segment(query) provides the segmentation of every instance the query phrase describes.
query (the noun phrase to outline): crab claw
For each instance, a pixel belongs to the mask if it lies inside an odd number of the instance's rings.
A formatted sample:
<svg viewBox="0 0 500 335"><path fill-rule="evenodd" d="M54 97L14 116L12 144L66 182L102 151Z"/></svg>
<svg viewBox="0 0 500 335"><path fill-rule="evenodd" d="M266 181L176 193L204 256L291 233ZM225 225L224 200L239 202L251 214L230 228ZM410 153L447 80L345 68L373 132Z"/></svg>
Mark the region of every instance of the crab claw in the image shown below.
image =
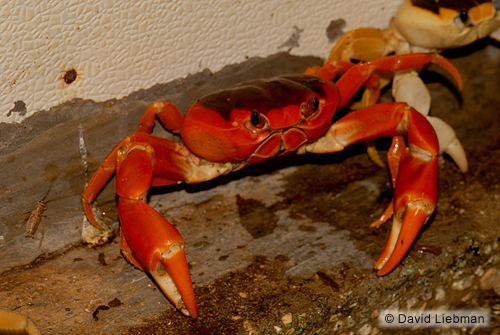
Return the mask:
<svg viewBox="0 0 500 335"><path fill-rule="evenodd" d="M382 253L374 266L374 270L378 270L377 275L382 276L393 270L401 261L406 254L413 243L422 227L428 220L434 211L437 199L437 150L432 154L413 145L413 153L411 150L400 150L401 157L399 166L398 167L399 173L393 168L391 173L396 174L394 199L389 206L394 205L394 216L392 228L388 241Z"/></svg>
<svg viewBox="0 0 500 335"><path fill-rule="evenodd" d="M395 268L401 261L406 254L422 227L428 219L430 215L428 207L425 203L411 203L400 213L401 215L394 216L392 228L389 239L382 253L376 263L375 262L374 270L378 270L377 275L380 276L384 276ZM402 222L400 216L404 217Z"/></svg>
<svg viewBox="0 0 500 335"><path fill-rule="evenodd" d="M143 271L150 273L162 291L169 299L184 315L196 318L198 314L194 292L184 251L184 241L177 229L146 203L146 195L153 179L153 163L158 164L152 147L147 144L140 145L134 144L123 156L123 161L118 167L116 188L119 198L118 206L121 225L121 248L129 261Z"/></svg>
<svg viewBox="0 0 500 335"><path fill-rule="evenodd" d="M184 315L196 318L198 314L194 292L184 251L184 241L178 230L174 227L157 212L144 202L120 198L118 206L122 225L122 249L128 260L146 272L150 273L162 291L169 299Z"/></svg>

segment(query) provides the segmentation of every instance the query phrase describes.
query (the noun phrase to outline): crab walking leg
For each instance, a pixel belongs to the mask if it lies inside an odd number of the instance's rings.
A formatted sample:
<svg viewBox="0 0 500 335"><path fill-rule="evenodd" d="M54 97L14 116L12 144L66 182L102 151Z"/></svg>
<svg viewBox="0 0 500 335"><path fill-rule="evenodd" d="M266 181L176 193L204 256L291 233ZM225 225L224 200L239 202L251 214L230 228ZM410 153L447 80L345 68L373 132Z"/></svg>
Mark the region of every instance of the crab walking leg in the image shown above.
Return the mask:
<svg viewBox="0 0 500 335"><path fill-rule="evenodd" d="M186 315L196 318L198 314L194 292L184 251L184 241L178 230L146 203L146 195L153 181L153 165L155 161L155 153L153 148L150 144L137 142L130 146L120 155L124 157L117 170L117 192L120 197L118 205L122 232L129 250L123 252L132 263L140 262L142 268L150 273L166 296L171 300L174 305ZM127 254L132 252L133 256Z"/></svg>
<svg viewBox="0 0 500 335"><path fill-rule="evenodd" d="M82 195L82 203L85 214L90 223L96 228L102 230L104 229L97 221L92 209L92 203L108 180L112 177L116 169L117 153L120 147L129 142L128 137L127 137L116 145L107 156L96 172L95 172L84 191Z"/></svg>
<svg viewBox="0 0 500 335"><path fill-rule="evenodd" d="M378 137L398 137L402 134L406 134L408 141L408 147L403 146L404 141L398 139L398 146L392 148L393 152L389 156L391 173L395 179L393 206L394 210L394 222L390 236L385 248L375 266L379 276L385 275L397 266L409 249L421 228L433 213L436 205L437 191L437 156L439 149L438 141L434 130L426 118L410 106L404 103L382 103L357 110L347 115L331 126L327 134L317 141L304 147L299 153L309 152L320 153L342 151L346 146ZM390 215L390 210L386 210L385 215Z"/></svg>
<svg viewBox="0 0 500 335"><path fill-rule="evenodd" d="M460 91L463 89L463 82L458 71L450 62L440 55L436 54L425 54L407 54L388 56L379 58L363 63L359 63L347 71L336 83L339 88L341 98L339 106L344 106L369 78L375 70L393 72L406 70L431 64L436 64L442 67L450 73L456 81Z"/></svg>
<svg viewBox="0 0 500 335"><path fill-rule="evenodd" d="M153 186L164 186L172 184L185 179L186 172L189 168L183 159L178 158L183 155L179 152L184 149L178 147L174 142L144 133L136 133L127 136L114 147L94 174L88 184L82 195L82 202L85 214L91 224L102 231L103 229L97 221L92 210L92 203L106 183L113 175L117 169L120 151L125 147L130 145L135 142L140 141L145 142L152 141L164 156L164 162L160 162L164 170L162 174L155 174L153 181ZM162 178L164 174L167 178Z"/></svg>
<svg viewBox="0 0 500 335"><path fill-rule="evenodd" d="M164 186L186 180L192 170L185 158L185 148L169 140L145 133L136 133L128 136L117 144L109 154L93 176L82 196L83 207L90 222L97 228L102 229L93 215L91 204L109 178L117 171L117 192L120 197L119 204L119 212L121 224L121 238L120 245L126 258L138 268L151 274L162 290L175 306L185 314L197 318L197 309L194 293L184 252L184 243L180 234L173 226L146 203L147 190L152 186Z"/></svg>
<svg viewBox="0 0 500 335"><path fill-rule="evenodd" d="M437 64L447 70L453 77L457 83L460 90L463 88L463 82L456 68L443 57L437 54L403 54L378 58L364 63L360 63L346 72L337 82L342 98L339 106L343 106L361 86L359 80L361 78L366 79L369 84L366 91L371 93L363 96L363 105L371 105L375 104L379 97L380 91L380 87L370 82L377 79L372 75L375 69L394 72L408 70L417 67L424 66L430 64ZM439 141L443 151L450 155L459 167L462 172L466 172L468 168L467 159L465 153L452 128L442 121L433 117L430 121L438 132ZM368 153L371 159L379 166L384 166L375 150L369 142L368 147ZM405 97L400 98L396 95L396 101L407 102ZM328 62L323 68L327 68L330 66ZM422 81L422 86L426 90L425 86ZM414 102L409 105L415 106ZM322 73L321 69L318 73Z"/></svg>
<svg viewBox="0 0 500 335"><path fill-rule="evenodd" d="M358 87L365 86L365 92L370 92L370 94L363 95L363 106L373 105L373 104L377 103L381 92L381 79L377 74L373 73L373 69L362 69L363 75L359 78L364 82ZM305 71L304 74L311 74L334 81L337 75L343 76L347 71L356 66L354 63L340 60L334 60L330 62L327 62L324 66L316 68L310 68ZM350 109L357 109L355 105L351 105ZM358 85L358 80L353 83ZM351 89L354 93L357 90Z"/></svg>
<svg viewBox="0 0 500 335"><path fill-rule="evenodd" d="M182 121L182 116L177 107L171 103L161 100L156 101L148 107L144 113L138 126L137 131L138 132L150 133L155 125L156 115L160 119L161 123L169 130L175 133L178 133L180 129Z"/></svg>

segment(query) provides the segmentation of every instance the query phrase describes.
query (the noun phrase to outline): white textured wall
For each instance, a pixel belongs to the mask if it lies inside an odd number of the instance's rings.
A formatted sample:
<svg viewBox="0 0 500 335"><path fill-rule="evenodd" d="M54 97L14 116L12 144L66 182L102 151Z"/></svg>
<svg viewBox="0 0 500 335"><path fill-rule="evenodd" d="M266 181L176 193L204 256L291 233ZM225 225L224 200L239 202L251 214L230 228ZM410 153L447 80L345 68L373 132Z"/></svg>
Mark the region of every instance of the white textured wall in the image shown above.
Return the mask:
<svg viewBox="0 0 500 335"><path fill-rule="evenodd" d="M244 61L248 57L264 57L289 48L283 47L295 31L294 25L301 30L299 42L300 46L292 49L291 54L326 57L333 44L327 40L326 30L331 20L342 19L346 21L345 31L364 26L385 27L401 2L393 0L279 0L249 0L233 1L198 0L142 1L110 0L70 0L40 1L0 0L0 122L19 122L36 111L46 109L75 97L102 101L114 98L119 99L137 90L199 72L206 67L215 72L227 65ZM69 86L62 80L65 70L76 69L79 78ZM24 101L26 112L21 102L14 108L16 101Z"/></svg>

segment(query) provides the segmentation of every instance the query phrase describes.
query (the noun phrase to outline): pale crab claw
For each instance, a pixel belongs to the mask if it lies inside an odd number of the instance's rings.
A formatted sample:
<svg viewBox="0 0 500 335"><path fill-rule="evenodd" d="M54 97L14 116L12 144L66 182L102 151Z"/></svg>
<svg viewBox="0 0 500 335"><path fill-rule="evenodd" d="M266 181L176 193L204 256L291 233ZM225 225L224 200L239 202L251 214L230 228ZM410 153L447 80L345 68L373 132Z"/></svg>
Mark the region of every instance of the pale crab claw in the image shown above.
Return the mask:
<svg viewBox="0 0 500 335"><path fill-rule="evenodd" d="M396 102L405 102L414 108L423 115L427 116L428 121L431 123L437 135L440 149L439 154L441 155L444 153L448 154L458 166L461 172L465 173L468 169L468 163L465 151L463 147L458 139L454 130L451 126L442 120L436 117L428 116L431 104L431 98L428 90L416 71L411 70L397 73L394 77L393 88L393 96Z"/></svg>
<svg viewBox="0 0 500 335"><path fill-rule="evenodd" d="M439 154L441 155L445 153L450 156L457 165L462 173L466 173L468 170L468 162L466 154L464 149L461 143L456 136L454 129L448 124L439 118L430 116L427 116L428 121L431 123L436 132L438 138L439 144Z"/></svg>
<svg viewBox="0 0 500 335"><path fill-rule="evenodd" d="M414 108L423 115L427 116L429 114L431 103L431 97L427 88L415 70L399 71L394 76L392 90L393 97L396 102L405 102Z"/></svg>

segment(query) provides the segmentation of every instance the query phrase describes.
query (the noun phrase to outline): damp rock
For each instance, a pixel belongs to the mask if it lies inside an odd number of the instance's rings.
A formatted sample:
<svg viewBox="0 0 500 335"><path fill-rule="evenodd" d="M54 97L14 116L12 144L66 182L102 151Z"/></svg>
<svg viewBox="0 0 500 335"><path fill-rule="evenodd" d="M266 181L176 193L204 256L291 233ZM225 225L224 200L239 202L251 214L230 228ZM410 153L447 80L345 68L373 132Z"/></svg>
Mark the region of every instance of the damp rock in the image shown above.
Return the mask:
<svg viewBox="0 0 500 335"><path fill-rule="evenodd" d="M493 249L493 248L490 244L486 244L488 245L485 245L483 252L485 255L489 256L491 253Z"/></svg>
<svg viewBox="0 0 500 335"><path fill-rule="evenodd" d="M429 287L425 287L421 294L423 300L426 301L430 300L431 299L433 294L432 293L432 289Z"/></svg>
<svg viewBox="0 0 500 335"><path fill-rule="evenodd" d="M484 268L481 265L477 267L474 273L476 276L481 277L485 274Z"/></svg>
<svg viewBox="0 0 500 335"><path fill-rule="evenodd" d="M461 302L466 302L471 299L474 294L474 292L472 291L470 292L469 292L459 300L461 300Z"/></svg>
<svg viewBox="0 0 500 335"><path fill-rule="evenodd" d="M473 276L469 276L458 281L453 282L451 287L454 290L462 291L472 286L473 278Z"/></svg>
<svg viewBox="0 0 500 335"><path fill-rule="evenodd" d="M403 267L401 273L403 276L407 276L411 275L419 270L418 269L415 265L408 265Z"/></svg>
<svg viewBox="0 0 500 335"><path fill-rule="evenodd" d="M337 313L335 313L331 316L329 320L330 322L334 322L338 320L340 318L341 314L336 312Z"/></svg>
<svg viewBox="0 0 500 335"><path fill-rule="evenodd" d="M446 294L445 290L441 287L437 287L436 289L435 298L437 301L442 301L446 298Z"/></svg>
<svg viewBox="0 0 500 335"><path fill-rule="evenodd" d="M255 330L249 320L244 320L243 324L243 328L250 334L258 334L256 330Z"/></svg>
<svg viewBox="0 0 500 335"><path fill-rule="evenodd" d="M453 270L455 271L461 269L465 267L467 263L467 260L465 259L457 259L454 264L453 266Z"/></svg>
<svg viewBox="0 0 500 335"><path fill-rule="evenodd" d="M480 285L481 289L486 290L493 288L498 287L500 283L500 271L496 268L490 268L482 277L480 280Z"/></svg>
<svg viewBox="0 0 500 335"><path fill-rule="evenodd" d="M420 269L419 272L422 276L425 276L434 272L438 270L437 266L433 265L430 266L424 269Z"/></svg>
<svg viewBox="0 0 500 335"><path fill-rule="evenodd" d="M282 317L282 320L283 324L288 325L286 324L291 324L293 320L292 312L287 314Z"/></svg>
<svg viewBox="0 0 500 335"><path fill-rule="evenodd" d="M429 278L425 277L424 277L418 281L417 284L420 285L428 286L431 285L431 280Z"/></svg>
<svg viewBox="0 0 500 335"><path fill-rule="evenodd" d="M399 288L404 285L407 279L406 278L402 278L400 279L390 283L386 286L386 290L394 290Z"/></svg>
<svg viewBox="0 0 500 335"><path fill-rule="evenodd" d="M458 279L463 278L464 274L465 274L465 270L458 270L460 271L455 271L457 272L453 273L453 279Z"/></svg>
<svg viewBox="0 0 500 335"><path fill-rule="evenodd" d="M497 263L500 257L497 255L493 255L484 263L484 267L487 267L493 265Z"/></svg>
<svg viewBox="0 0 500 335"><path fill-rule="evenodd" d="M348 316L346 324L347 326L347 328L352 328L356 325L356 321L352 316Z"/></svg>
<svg viewBox="0 0 500 335"><path fill-rule="evenodd" d="M353 295L353 291L349 291L345 293L340 295L340 298L344 300L347 299L348 299Z"/></svg>
<svg viewBox="0 0 500 335"><path fill-rule="evenodd" d="M374 292L368 296L368 302L370 303L375 302L379 300L379 296L378 292Z"/></svg>
<svg viewBox="0 0 500 335"><path fill-rule="evenodd" d="M371 325L369 324L364 324L359 330L359 334L362 335L369 335L371 334L373 329Z"/></svg>
<svg viewBox="0 0 500 335"><path fill-rule="evenodd" d="M408 299L406 303L407 310L408 309L410 309L418 303L418 299L415 297L411 297L413 298Z"/></svg>
<svg viewBox="0 0 500 335"><path fill-rule="evenodd" d="M472 246L471 244L470 249L474 254L474 255L478 255L479 253L479 248L480 246L479 241L473 241Z"/></svg>
<svg viewBox="0 0 500 335"><path fill-rule="evenodd" d="M364 310L366 311L361 311L360 314L361 317L365 318L370 317L371 313L371 311L369 310Z"/></svg>

